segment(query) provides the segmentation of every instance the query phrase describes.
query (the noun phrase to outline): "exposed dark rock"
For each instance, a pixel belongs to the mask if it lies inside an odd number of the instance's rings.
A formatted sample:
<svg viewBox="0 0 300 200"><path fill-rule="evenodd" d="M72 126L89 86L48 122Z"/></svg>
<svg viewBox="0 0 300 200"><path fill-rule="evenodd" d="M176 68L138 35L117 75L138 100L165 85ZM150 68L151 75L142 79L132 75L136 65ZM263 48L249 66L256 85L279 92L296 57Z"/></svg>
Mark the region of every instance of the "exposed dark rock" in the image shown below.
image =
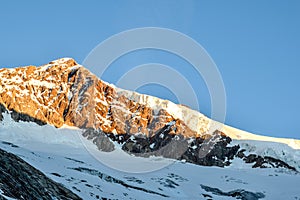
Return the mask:
<svg viewBox="0 0 300 200"><path fill-rule="evenodd" d="M145 182L141 180L136 178L137 177L128 177L126 176L124 177L127 181L136 183L140 184L144 184Z"/></svg>
<svg viewBox="0 0 300 200"><path fill-rule="evenodd" d="M114 145L112 141L117 142L122 145L122 149L128 153L143 157L156 156L161 156L167 158L182 160L192 163L205 166L217 166L222 167L229 166L232 160L237 157L243 159L247 163L254 163L253 168L259 167L261 168L272 167L276 168L281 167L296 171L295 168L280 160L270 157L264 157L253 154L247 156L244 154L245 150L241 149L239 145L229 146L231 142L231 138L216 130L212 135L205 135L201 137L193 138L187 138L180 134L171 134L175 126L167 125L159 129L153 136L148 136L141 134L136 135L126 134L115 134L109 133L107 134L99 130L87 129L83 134L83 136L92 141L97 145L98 149L106 152L114 150Z"/></svg>
<svg viewBox="0 0 300 200"><path fill-rule="evenodd" d="M17 122L21 121L30 122L34 122L38 124L39 125L44 125L47 123L45 122L44 122L35 118L30 116L30 115L18 112L13 109L12 108L9 112L10 114L12 119ZM4 105L1 102L0 105L0 121L4 120L3 119L3 115L2 113L8 112Z"/></svg>
<svg viewBox="0 0 300 200"><path fill-rule="evenodd" d="M225 192L217 188L215 188L203 185L200 185L202 189L203 189L207 192L211 192L212 194L220 196L235 197L236 199L249 200L258 200L264 198L265 196L263 193L259 192L253 192L247 191L243 189L239 189L227 192Z"/></svg>
<svg viewBox="0 0 300 200"><path fill-rule="evenodd" d="M39 125L44 125L47 123L45 122L44 122L35 118L30 116L30 115L18 112L13 109L12 108L9 112L11 116L12 119L17 122L21 121L28 122L34 122L38 124ZM3 119L3 114L1 114L7 112L8 114L8 111L2 103L0 103L0 121L4 120Z"/></svg>
<svg viewBox="0 0 300 200"><path fill-rule="evenodd" d="M30 115L22 113L20 113L16 111L13 108L11 111L11 116L13 120L17 122L21 121L28 122L34 122L41 126L44 125L48 124L47 123L43 121L30 116Z"/></svg>
<svg viewBox="0 0 300 200"><path fill-rule="evenodd" d="M124 141L122 148L125 152L131 153L135 155L144 157L155 156L162 156L168 158L179 159L184 153L188 147L187 140L181 135L169 134L173 126L167 125L156 132L153 136L147 137L144 135L132 135L131 137L125 136L124 139L129 138Z"/></svg>
<svg viewBox="0 0 300 200"><path fill-rule="evenodd" d="M242 158L246 157L245 156L244 152L247 150L244 149L240 149L242 150L238 151L237 156L236 154L237 157L242 159Z"/></svg>
<svg viewBox="0 0 300 200"><path fill-rule="evenodd" d="M28 200L33 199L60 199L65 200L70 199L82 199L71 191L67 189L62 185L53 181L47 177L42 173L18 157L12 154L0 149L0 163L1 161L0 170L0 188L3 192L5 196L18 199L24 199Z"/></svg>
<svg viewBox="0 0 300 200"><path fill-rule="evenodd" d="M65 159L73 161L77 163L84 164L84 162L73 158L65 157Z"/></svg>
<svg viewBox="0 0 300 200"><path fill-rule="evenodd" d="M277 168L280 167L286 168L292 170L297 171L295 167L293 167L282 161L278 159L272 157L266 156L264 158L266 162L270 164L274 164L273 166Z"/></svg>
<svg viewBox="0 0 300 200"><path fill-rule="evenodd" d="M239 157L243 159L245 162L246 163L254 163L253 168L269 168L271 167L276 168L280 168L280 167L288 169L295 171L297 171L295 167L291 166L284 162L278 159L268 156L263 157L258 155L252 154L251 154L247 156L242 153L239 153Z"/></svg>
<svg viewBox="0 0 300 200"><path fill-rule="evenodd" d="M208 194L202 194L203 197L207 198L212 199L212 196Z"/></svg>
<svg viewBox="0 0 300 200"><path fill-rule="evenodd" d="M19 148L20 147L12 143L4 141L1 142L1 143L15 148Z"/></svg>
<svg viewBox="0 0 300 200"><path fill-rule="evenodd" d="M55 173L50 173L53 175L59 177L63 177L59 174L54 172Z"/></svg>
<svg viewBox="0 0 300 200"><path fill-rule="evenodd" d="M179 184L170 179L166 178L168 179L162 178L152 178L150 179L154 180L164 187L169 188L175 188L179 186Z"/></svg>
<svg viewBox="0 0 300 200"><path fill-rule="evenodd" d="M240 147L238 145L230 147L226 147L231 141L231 139L217 131L213 134L213 135L209 136L205 139L201 138L197 138L193 141L192 146L183 156L182 158L190 162L201 165L208 166L217 166L222 167L230 165L230 160L232 160Z"/></svg>
<svg viewBox="0 0 300 200"><path fill-rule="evenodd" d="M3 119L3 114L1 113L7 112L7 111L4 105L0 103L0 121L4 120Z"/></svg>
<svg viewBox="0 0 300 200"><path fill-rule="evenodd" d="M109 139L107 135L102 132L101 130L87 129L83 132L83 136L90 140L92 140L94 144L98 147L99 150L106 152L110 152L114 150L114 145L110 139Z"/></svg>
<svg viewBox="0 0 300 200"><path fill-rule="evenodd" d="M112 141L115 141L122 145L122 149L128 153L143 157L156 156L162 156L168 158L183 160L183 159L191 163L208 166L218 166L223 167L229 165L231 160L234 158L240 147L238 146L226 147L231 141L231 139L220 132L216 131L213 135L207 135L203 137L193 138L187 138L180 134L172 134L174 126L172 125L166 125L155 133L154 135L148 137L144 135L133 135L125 134L119 135L110 133L108 136ZM84 136L90 139L96 138L98 133L90 131L85 133Z"/></svg>

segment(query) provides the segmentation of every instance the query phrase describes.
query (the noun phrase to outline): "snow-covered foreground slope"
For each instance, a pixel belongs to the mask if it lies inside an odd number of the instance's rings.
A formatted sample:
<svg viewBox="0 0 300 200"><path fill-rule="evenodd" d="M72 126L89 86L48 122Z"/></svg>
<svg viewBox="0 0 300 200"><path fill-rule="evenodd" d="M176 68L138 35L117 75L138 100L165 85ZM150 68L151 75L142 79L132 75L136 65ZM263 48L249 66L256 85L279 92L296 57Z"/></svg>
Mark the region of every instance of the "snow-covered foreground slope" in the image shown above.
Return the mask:
<svg viewBox="0 0 300 200"><path fill-rule="evenodd" d="M12 121L6 113L4 119L0 124L0 148L13 153L19 156L54 180L61 183L84 199L99 199L103 198L114 199L239 199L300 199L300 174L284 169L254 169L237 158L233 159L233 164L229 167L224 168L214 167L206 167L190 164L180 161L169 160L164 158L141 158L128 155L118 150L108 153L98 151L100 157L105 158L103 163L94 157L89 146L89 141L85 142L80 129L63 128L57 129L49 125L39 126L35 123L17 122ZM279 155L281 150L288 157L294 156L292 162L299 162L300 152L283 144L265 142L233 141L247 147L248 152L266 153ZM119 171L108 166L107 160L116 165L120 164ZM158 166L155 171L153 168L146 169L150 166ZM121 170L126 169L132 172L125 172ZM145 168L144 172L137 168ZM141 173L134 173L135 170ZM138 162L138 165L133 162Z"/></svg>

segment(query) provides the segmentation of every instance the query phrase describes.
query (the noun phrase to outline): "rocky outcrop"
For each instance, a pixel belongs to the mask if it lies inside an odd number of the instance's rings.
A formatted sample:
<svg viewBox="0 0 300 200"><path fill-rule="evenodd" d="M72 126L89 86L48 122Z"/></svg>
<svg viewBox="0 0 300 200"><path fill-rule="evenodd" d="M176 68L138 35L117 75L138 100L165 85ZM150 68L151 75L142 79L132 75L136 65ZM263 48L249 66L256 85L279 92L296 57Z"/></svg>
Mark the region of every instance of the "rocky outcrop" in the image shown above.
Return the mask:
<svg viewBox="0 0 300 200"><path fill-rule="evenodd" d="M207 135L203 137L187 138L182 135L170 134L171 130L170 126L166 126L165 128L157 132L154 136L150 137L146 137L142 136L138 137L130 137L124 141L122 148L124 150L135 155L147 157L154 155L155 156L162 156L168 158L183 160L192 163L200 165L209 166L218 166L222 167L230 165L230 161L234 158L237 152L240 147L236 146L228 147L228 145L231 141L231 139L220 132L216 131L213 135Z"/></svg>
<svg viewBox="0 0 300 200"><path fill-rule="evenodd" d="M268 156L263 156L252 154L246 155L244 154L245 150L243 149L238 152L237 156L245 161L245 163L253 163L253 168L271 168L269 167L276 168L284 168L289 169L295 171L297 171L295 167L291 166L284 162L278 159Z"/></svg>
<svg viewBox="0 0 300 200"><path fill-rule="evenodd" d="M95 145L97 146L100 151L109 152L113 151L115 149L114 146L113 142L111 141L103 131L99 130L89 129L85 129L82 135L88 139L88 140L92 140Z"/></svg>
<svg viewBox="0 0 300 200"><path fill-rule="evenodd" d="M57 199L61 200L82 199L75 194L71 191L67 189L62 185L53 181L47 177L42 173L18 157L12 154L0 149L0 163L1 161L0 170L0 187L2 194L8 197L16 199L50 199L48 200Z"/></svg>
<svg viewBox="0 0 300 200"><path fill-rule="evenodd" d="M137 156L143 157L158 156L185 161L191 163L204 166L217 166L222 167L229 166L232 162L232 160L240 158L246 163L253 163L252 168L285 168L293 171L297 171L295 167L291 166L283 161L269 156L262 156L254 154L245 155L245 149L241 149L239 145L230 145L232 139L219 131L215 131L215 133L211 135L206 135L201 137L189 138L180 135L172 134L173 125L167 125L153 135L149 137L142 134L138 135L105 133L99 130L89 129L85 130L83 134L88 140L92 140L99 150L107 152L110 152L114 150L114 146L113 142L116 142L121 145L123 150L128 153Z"/></svg>
<svg viewBox="0 0 300 200"><path fill-rule="evenodd" d="M52 62L45 66L41 67L30 66L11 69L0 69L0 102L5 106L7 110L17 113L29 116L45 123L52 124L58 127L62 126L65 122L63 115L64 112L69 103L69 89L74 81L70 75L72 71L72 67L76 65L75 60L64 60L64 59L56 62ZM24 118L21 116L14 116L18 119Z"/></svg>
<svg viewBox="0 0 300 200"><path fill-rule="evenodd" d="M257 200L265 198L265 194L264 194L261 192L253 192L242 189L238 189L227 192L225 192L217 188L211 187L204 185L200 184L201 188L207 192L210 192L211 194L223 197L232 197L236 199L249 200ZM203 197L207 197L212 200L212 196L208 194L203 194Z"/></svg>
<svg viewBox="0 0 300 200"><path fill-rule="evenodd" d="M199 165L210 166L221 166L219 167L229 166L240 148L239 144L233 146L229 145L232 140L221 132L217 131L212 135L208 135L204 138L197 138L192 142L191 146L188 150L182 157L186 160Z"/></svg>
<svg viewBox="0 0 300 200"><path fill-rule="evenodd" d="M168 124L151 136L147 136L143 134L139 134L133 135L128 133L120 135L121 134L105 133L99 130L90 129L84 130L83 136L92 141L98 148L100 150L108 152L114 150L114 145L112 141L116 142L121 145L123 150L127 153L142 157L159 156L167 158L182 160L199 165L210 166L217 166L222 167L230 165L232 160L236 155L240 147L237 145L233 146L229 146L231 139L222 133L218 131L211 135L206 135L202 137L185 137L181 134L175 134L171 131L177 127L173 124Z"/></svg>

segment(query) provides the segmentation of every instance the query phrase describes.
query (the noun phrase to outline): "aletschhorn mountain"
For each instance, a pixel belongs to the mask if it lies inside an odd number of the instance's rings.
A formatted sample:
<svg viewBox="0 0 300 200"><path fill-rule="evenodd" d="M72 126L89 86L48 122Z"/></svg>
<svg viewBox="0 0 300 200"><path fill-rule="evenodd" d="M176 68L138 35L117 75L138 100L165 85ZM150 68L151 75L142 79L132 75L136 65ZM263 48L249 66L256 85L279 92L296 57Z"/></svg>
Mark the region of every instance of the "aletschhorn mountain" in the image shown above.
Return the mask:
<svg viewBox="0 0 300 200"><path fill-rule="evenodd" d="M183 105L178 105L166 100L121 89L103 81L71 58L63 58L39 67L33 66L0 69L0 132L1 148L19 156L54 180L60 183L83 199L216 199L300 199L300 193L296 185L300 183L299 171L300 167L300 141L291 139L273 138L251 134L216 122L202 114ZM131 159L149 163L154 167L157 163L170 162L174 163L154 171L143 165L135 165ZM8 193L4 182L0 182L0 197L9 198L12 193ZM149 173L137 175L134 170L123 172L119 170L125 165ZM94 157L108 160L120 168L114 169ZM48 199L65 199L59 196L48 196ZM10 173L9 166L5 173Z"/></svg>

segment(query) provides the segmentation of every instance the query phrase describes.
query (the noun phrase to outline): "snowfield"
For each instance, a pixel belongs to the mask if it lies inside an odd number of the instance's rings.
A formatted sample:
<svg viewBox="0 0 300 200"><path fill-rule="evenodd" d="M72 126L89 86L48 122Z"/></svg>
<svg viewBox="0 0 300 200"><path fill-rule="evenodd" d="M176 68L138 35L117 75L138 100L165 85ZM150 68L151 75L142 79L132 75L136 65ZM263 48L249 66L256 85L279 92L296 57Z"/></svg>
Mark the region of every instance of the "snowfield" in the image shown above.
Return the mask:
<svg viewBox="0 0 300 200"><path fill-rule="evenodd" d="M84 199L99 199L103 198L112 199L300 199L300 174L284 169L254 169L237 158L233 159L233 164L229 167L224 168L214 167L205 167L158 157L141 158L128 155L118 148L111 153L99 152L93 144L81 136L82 130L70 127L65 127L57 129L50 125L40 126L34 123L20 122L14 122L8 114L4 114L4 119L0 124L0 148L13 153L20 157L55 181L61 183ZM246 149L248 153L255 152L261 155L270 155L280 158L284 158L286 162L296 164L299 171L300 167L300 151L282 143L248 140L233 140Z"/></svg>

